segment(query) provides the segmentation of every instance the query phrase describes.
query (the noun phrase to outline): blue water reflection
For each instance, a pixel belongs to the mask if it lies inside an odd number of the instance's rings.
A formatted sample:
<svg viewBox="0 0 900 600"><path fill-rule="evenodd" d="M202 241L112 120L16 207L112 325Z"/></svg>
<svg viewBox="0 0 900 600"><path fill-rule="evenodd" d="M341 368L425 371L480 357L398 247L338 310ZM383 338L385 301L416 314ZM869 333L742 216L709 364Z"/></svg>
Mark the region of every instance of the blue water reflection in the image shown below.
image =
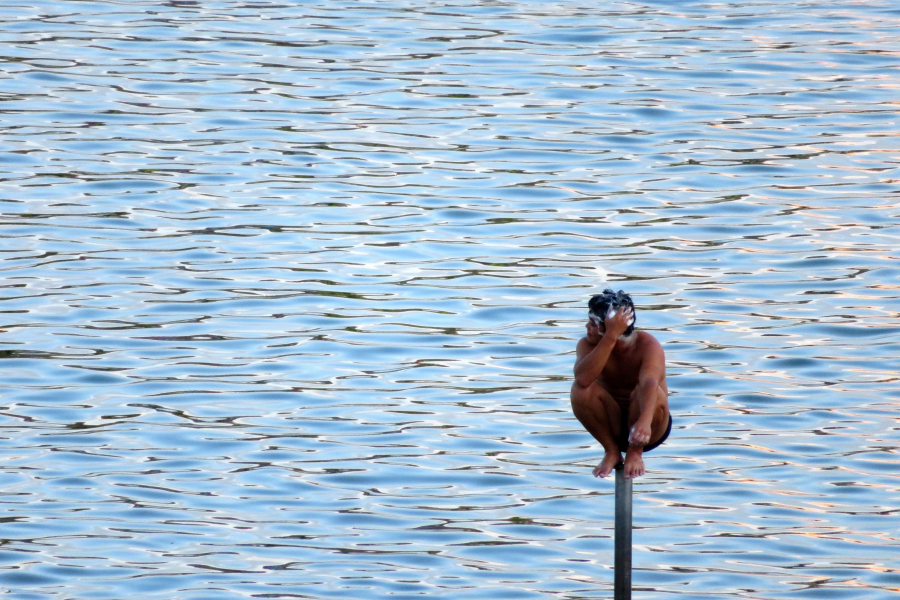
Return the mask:
<svg viewBox="0 0 900 600"><path fill-rule="evenodd" d="M3 399L0 405L0 584L11 598L349 598L609 598L612 594L612 484L589 476L600 450L570 414L567 394L587 296L605 285L627 289L637 300L640 324L664 342L676 429L635 486L635 597L888 599L898 593L898 294L897 109L898 12L886 2L745 4L516 2L279 4L175 1L38 3L5 6L0 169Z"/></svg>

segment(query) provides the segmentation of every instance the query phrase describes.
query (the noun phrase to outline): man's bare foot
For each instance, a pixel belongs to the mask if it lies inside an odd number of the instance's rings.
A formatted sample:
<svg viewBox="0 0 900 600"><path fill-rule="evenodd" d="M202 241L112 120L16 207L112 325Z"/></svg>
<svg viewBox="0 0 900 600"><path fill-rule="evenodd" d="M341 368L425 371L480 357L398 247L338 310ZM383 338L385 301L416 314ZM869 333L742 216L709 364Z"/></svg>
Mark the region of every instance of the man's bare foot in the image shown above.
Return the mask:
<svg viewBox="0 0 900 600"><path fill-rule="evenodd" d="M608 451L598 466L593 469L593 476L602 478L607 477L621 461L621 454L617 452L612 453Z"/></svg>
<svg viewBox="0 0 900 600"><path fill-rule="evenodd" d="M624 474L626 478L631 479L645 474L645 469L643 459L642 460L643 447L639 446L629 446L625 456L624 469Z"/></svg>

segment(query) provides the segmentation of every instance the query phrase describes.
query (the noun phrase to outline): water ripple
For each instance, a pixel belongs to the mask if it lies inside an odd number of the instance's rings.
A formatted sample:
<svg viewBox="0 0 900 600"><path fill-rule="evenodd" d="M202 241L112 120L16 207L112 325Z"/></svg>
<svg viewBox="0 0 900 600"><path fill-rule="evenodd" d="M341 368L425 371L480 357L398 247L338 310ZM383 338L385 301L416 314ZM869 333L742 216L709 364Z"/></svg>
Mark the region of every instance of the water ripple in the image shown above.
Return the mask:
<svg viewBox="0 0 900 600"><path fill-rule="evenodd" d="M0 582L15 598L139 595L143 598L296 597L598 598L612 594L612 487L589 477L599 449L571 416L566 395L587 295L607 284L635 294L642 326L664 342L676 429L635 486L635 590L637 595L718 598L886 598L898 592L896 558L898 322L897 105L891 73L898 63L897 12L885 2L700 4L614 3L595 8L574 3L248 3L176 1L5 6L0 173L0 269L4 273L0 346L7 390L0 405Z"/></svg>

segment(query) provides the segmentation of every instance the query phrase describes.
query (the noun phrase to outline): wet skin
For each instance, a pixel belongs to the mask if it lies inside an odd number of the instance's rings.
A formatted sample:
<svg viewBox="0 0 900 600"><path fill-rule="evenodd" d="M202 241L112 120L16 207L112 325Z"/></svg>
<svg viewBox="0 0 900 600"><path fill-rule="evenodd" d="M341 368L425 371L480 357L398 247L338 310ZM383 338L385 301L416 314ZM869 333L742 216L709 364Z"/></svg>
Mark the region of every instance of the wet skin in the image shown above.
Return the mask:
<svg viewBox="0 0 900 600"><path fill-rule="evenodd" d="M605 456L592 473L598 477L607 477L621 460L625 451L624 468L626 477L631 478L645 474L645 469L642 455L644 446L659 440L665 433L669 418L668 391L665 379L665 356L660 344L650 333L635 331L628 337L622 337L633 314L627 308L607 317L600 326L589 319L586 325L586 336L579 341L576 349L575 378L571 391L572 411L585 428L604 448ZM627 448L620 448L618 444L625 415L629 432Z"/></svg>

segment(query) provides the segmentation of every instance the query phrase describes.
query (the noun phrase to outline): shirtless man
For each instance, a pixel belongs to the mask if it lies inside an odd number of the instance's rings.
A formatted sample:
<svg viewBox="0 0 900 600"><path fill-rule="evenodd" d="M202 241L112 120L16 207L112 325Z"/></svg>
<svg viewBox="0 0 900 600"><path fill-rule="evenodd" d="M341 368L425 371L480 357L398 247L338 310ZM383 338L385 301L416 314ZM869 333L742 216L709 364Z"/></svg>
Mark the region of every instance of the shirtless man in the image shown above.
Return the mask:
<svg viewBox="0 0 900 600"><path fill-rule="evenodd" d="M668 391L665 378L665 356L661 345L650 333L634 330L635 313L631 297L627 294L606 289L603 293L592 297L590 301L586 335L577 344L574 370L575 380L571 389L571 401L574 414L585 428L604 448L605 456L593 472L594 477L607 477L622 460L621 451L625 450L624 469L627 479L645 474L642 454L660 445L669 435L672 425L668 404Z"/></svg>

